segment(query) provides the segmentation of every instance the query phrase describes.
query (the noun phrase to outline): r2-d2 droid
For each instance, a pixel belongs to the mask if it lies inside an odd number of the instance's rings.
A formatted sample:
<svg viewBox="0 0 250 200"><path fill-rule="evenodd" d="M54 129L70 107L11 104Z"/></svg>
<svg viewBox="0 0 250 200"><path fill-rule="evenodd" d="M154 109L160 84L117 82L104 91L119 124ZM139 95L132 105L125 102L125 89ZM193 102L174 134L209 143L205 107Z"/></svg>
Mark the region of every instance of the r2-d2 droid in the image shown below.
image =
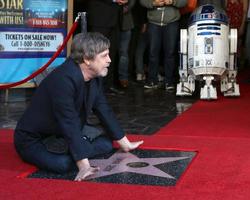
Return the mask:
<svg viewBox="0 0 250 200"><path fill-rule="evenodd" d="M177 89L176 96L185 96L192 95L195 89L195 80L203 81L204 85L201 89L200 94L200 99L217 99L217 91L213 84L216 80L220 80L220 89L224 96L240 96L239 86L236 82L237 69L236 69L237 37L237 29L229 29L228 19L227 16L223 10L218 8L213 5L208 4L198 8L191 14L188 29L181 29L180 36L180 68L179 66L180 81L177 85Z"/></svg>

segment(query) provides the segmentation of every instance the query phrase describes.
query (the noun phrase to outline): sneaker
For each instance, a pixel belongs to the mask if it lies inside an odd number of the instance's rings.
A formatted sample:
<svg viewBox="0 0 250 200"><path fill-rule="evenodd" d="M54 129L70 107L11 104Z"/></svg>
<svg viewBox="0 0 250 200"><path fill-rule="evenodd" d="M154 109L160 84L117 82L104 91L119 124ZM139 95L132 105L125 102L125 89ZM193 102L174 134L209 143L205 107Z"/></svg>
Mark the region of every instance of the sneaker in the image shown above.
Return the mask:
<svg viewBox="0 0 250 200"><path fill-rule="evenodd" d="M144 88L149 89L154 89L158 88L158 85L152 82L148 83L147 82L144 86Z"/></svg>
<svg viewBox="0 0 250 200"><path fill-rule="evenodd" d="M174 91L175 88L173 84L166 83L165 86L165 90L168 91Z"/></svg>

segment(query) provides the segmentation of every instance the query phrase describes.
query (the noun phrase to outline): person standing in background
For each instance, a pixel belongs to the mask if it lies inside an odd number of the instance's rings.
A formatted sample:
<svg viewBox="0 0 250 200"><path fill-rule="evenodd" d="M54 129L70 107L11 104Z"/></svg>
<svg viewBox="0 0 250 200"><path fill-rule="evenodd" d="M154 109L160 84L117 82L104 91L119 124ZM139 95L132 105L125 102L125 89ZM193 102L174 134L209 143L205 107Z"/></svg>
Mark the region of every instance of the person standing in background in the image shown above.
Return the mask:
<svg viewBox="0 0 250 200"><path fill-rule="evenodd" d="M225 0L226 2L226 11L229 19L230 27L231 28L236 28L238 31L238 36L241 37L243 36L245 28L245 24L247 15L248 4L248 0Z"/></svg>
<svg viewBox="0 0 250 200"><path fill-rule="evenodd" d="M226 10L227 16L228 14L230 28L234 28L237 29L238 33L238 43L237 60L237 66L239 67L241 66L240 59L241 61L242 51L242 46L245 29L245 25L246 21L248 4L248 0L225 0Z"/></svg>
<svg viewBox="0 0 250 200"><path fill-rule="evenodd" d="M146 49L148 46L147 27L147 21L148 23L147 16L147 8L143 7L140 3L139 0L136 0L136 3L133 10L132 10L135 26L134 32L135 38L135 51L134 60L136 76L136 81L141 82L145 80L145 73L146 69L145 64L145 59Z"/></svg>
<svg viewBox="0 0 250 200"><path fill-rule="evenodd" d="M121 29L120 33L119 50L119 58L118 67L119 83L122 88L127 88L128 86L128 80L129 74L128 76L129 58L129 49L131 38L132 31L130 31L134 28L134 24L133 17L131 11L131 10L135 4L135 0L129 0L127 4L123 5L123 12Z"/></svg>
<svg viewBox="0 0 250 200"><path fill-rule="evenodd" d="M109 39L111 44L110 49L110 57L112 61L109 68L109 72L108 76L104 78L104 87L106 92L110 93L119 94L123 93L122 91L118 90L117 85L118 78L117 73L118 70L115 63L116 57L118 51L119 41L119 36L120 28L122 17L122 9L123 5L127 4L129 0L87 0L86 3L88 31L93 32L100 32Z"/></svg>
<svg viewBox="0 0 250 200"><path fill-rule="evenodd" d="M247 17L246 24L247 28L246 30L245 45L245 66L246 64L248 68L250 66L248 66L250 63L250 4L248 1L248 8Z"/></svg>
<svg viewBox="0 0 250 200"><path fill-rule="evenodd" d="M179 26L180 14L179 9L187 5L187 0L140 0L142 5L147 8L148 25L149 51L149 61L147 82L143 87L147 89L158 88L158 82L159 60L161 48L163 45L163 63L165 75L165 90L170 92L174 91L175 87L174 83L175 79L176 57L177 53L177 46L179 35Z"/></svg>

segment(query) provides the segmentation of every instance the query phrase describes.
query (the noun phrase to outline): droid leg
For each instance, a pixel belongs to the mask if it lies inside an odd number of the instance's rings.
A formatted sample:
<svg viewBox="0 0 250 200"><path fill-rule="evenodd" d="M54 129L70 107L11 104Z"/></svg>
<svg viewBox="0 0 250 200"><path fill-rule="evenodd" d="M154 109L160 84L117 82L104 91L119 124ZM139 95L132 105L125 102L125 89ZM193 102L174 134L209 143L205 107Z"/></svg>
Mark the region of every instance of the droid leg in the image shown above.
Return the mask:
<svg viewBox="0 0 250 200"><path fill-rule="evenodd" d="M191 96L193 92L195 89L195 85L194 76L189 75L188 72L187 56L188 38L188 34L186 29L181 29L180 36L180 65L179 69L180 81L181 82L177 84L176 96Z"/></svg>
<svg viewBox="0 0 250 200"><path fill-rule="evenodd" d="M201 88L200 93L200 98L203 99L217 99L217 92L215 87L213 87L212 82L213 79L214 81L214 77L212 76L205 76L204 75L203 80L205 80L205 84L203 88Z"/></svg>
<svg viewBox="0 0 250 200"><path fill-rule="evenodd" d="M225 77L221 79L221 92L225 93L224 94L224 96L240 96L239 86L236 82L237 68L237 60L236 62L237 54L237 29L230 29L230 38L229 36L230 42L230 47L229 64L229 68L227 73Z"/></svg>
<svg viewBox="0 0 250 200"><path fill-rule="evenodd" d="M227 76L222 79L221 82L221 92L223 92L224 96L240 96L239 86L236 82L236 73L238 73L234 70L232 70L228 72Z"/></svg>
<svg viewBox="0 0 250 200"><path fill-rule="evenodd" d="M191 96L195 89L195 80L193 76L189 75L188 77L183 76L180 80L180 83L177 84L177 88L176 95L179 96Z"/></svg>

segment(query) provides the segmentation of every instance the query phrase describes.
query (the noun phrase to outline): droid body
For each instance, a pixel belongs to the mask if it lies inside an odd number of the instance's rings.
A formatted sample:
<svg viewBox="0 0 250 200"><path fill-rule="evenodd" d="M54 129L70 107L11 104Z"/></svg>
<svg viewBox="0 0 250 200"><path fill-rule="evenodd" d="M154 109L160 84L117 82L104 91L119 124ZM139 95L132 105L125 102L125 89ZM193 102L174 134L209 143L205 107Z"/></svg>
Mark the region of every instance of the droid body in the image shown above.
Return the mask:
<svg viewBox="0 0 250 200"><path fill-rule="evenodd" d="M181 96L192 95L195 89L195 80L201 81L203 85L200 91L200 99L217 99L217 93L215 85L215 81L220 80L220 89L224 96L240 96L239 86L236 82L237 69L236 65L237 41L237 29L230 29L227 16L223 10L208 4L198 7L191 15L189 21L188 29L181 29L180 34L180 65L179 69L180 81L177 85L177 90L176 95Z"/></svg>

